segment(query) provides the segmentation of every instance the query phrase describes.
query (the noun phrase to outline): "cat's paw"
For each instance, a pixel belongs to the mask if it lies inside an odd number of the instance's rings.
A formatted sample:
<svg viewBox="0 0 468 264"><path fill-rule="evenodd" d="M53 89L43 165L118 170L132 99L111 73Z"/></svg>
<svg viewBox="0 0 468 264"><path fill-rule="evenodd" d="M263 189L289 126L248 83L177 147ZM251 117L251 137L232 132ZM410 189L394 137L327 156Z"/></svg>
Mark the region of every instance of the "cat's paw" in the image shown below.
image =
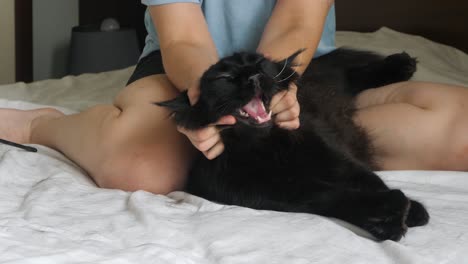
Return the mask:
<svg viewBox="0 0 468 264"><path fill-rule="evenodd" d="M427 211L423 205L417 201L411 200L411 203L407 219L406 220L406 224L408 227L412 227L426 225L429 221L429 215Z"/></svg>
<svg viewBox="0 0 468 264"><path fill-rule="evenodd" d="M410 200L399 190L390 190L390 191L382 193L375 202L375 207L371 213L373 214L367 217L364 228L379 240L391 240L398 241L403 237L407 230L406 220L410 207Z"/></svg>
<svg viewBox="0 0 468 264"><path fill-rule="evenodd" d="M417 61L414 57L413 59L408 53L404 52L403 53L395 54L389 56L384 59L384 71L387 72L388 76L391 76L392 82L397 82L406 81L410 79L416 71L417 67Z"/></svg>

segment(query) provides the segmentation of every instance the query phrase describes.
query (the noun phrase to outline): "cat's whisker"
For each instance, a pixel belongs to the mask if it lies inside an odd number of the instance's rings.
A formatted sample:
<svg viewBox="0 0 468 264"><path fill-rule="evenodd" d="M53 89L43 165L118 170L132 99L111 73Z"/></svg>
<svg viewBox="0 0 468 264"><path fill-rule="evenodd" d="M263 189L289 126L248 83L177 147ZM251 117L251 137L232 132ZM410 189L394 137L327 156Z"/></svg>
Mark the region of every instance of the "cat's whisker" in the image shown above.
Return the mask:
<svg viewBox="0 0 468 264"><path fill-rule="evenodd" d="M288 59L285 59L285 61L284 65L282 69L277 75L272 78L275 79L281 75L286 68L288 61Z"/></svg>
<svg viewBox="0 0 468 264"><path fill-rule="evenodd" d="M287 77L281 80L275 82L279 83L287 80L293 76L296 72L293 70L291 74Z"/></svg>
<svg viewBox="0 0 468 264"><path fill-rule="evenodd" d="M216 110L222 109L226 107L225 106L229 103L227 102L225 102L221 104L216 107Z"/></svg>
<svg viewBox="0 0 468 264"><path fill-rule="evenodd" d="M218 129L218 131L221 131L235 127L232 125L218 125L216 126Z"/></svg>
<svg viewBox="0 0 468 264"><path fill-rule="evenodd" d="M225 110L229 107L231 102L229 101L225 101L225 102L217 106L215 110L220 113L224 113Z"/></svg>

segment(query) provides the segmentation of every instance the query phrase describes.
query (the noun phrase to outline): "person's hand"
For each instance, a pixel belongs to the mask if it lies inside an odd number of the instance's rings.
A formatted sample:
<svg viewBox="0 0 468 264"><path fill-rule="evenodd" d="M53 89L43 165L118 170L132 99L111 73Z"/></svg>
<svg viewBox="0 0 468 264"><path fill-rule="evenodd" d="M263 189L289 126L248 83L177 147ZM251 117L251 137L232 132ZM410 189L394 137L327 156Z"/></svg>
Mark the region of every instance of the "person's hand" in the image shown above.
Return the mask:
<svg viewBox="0 0 468 264"><path fill-rule="evenodd" d="M300 108L299 104L297 100L297 87L295 83L291 83L289 89L281 92L275 95L272 99L270 105L270 109L275 117L274 118L274 122L280 127L285 129L292 130L299 128L300 124L299 117L300 112Z"/></svg>
<svg viewBox="0 0 468 264"><path fill-rule="evenodd" d="M178 126L178 131L184 134L189 139L193 146L203 153L209 160L213 159L220 155L224 150L224 145L221 139L220 131L215 125L230 125L235 124L236 120L234 116L229 115L220 118L217 122L206 127L196 130L188 130ZM199 90L198 86L191 86L193 87L187 91L188 98L192 106L198 100L199 94Z"/></svg>

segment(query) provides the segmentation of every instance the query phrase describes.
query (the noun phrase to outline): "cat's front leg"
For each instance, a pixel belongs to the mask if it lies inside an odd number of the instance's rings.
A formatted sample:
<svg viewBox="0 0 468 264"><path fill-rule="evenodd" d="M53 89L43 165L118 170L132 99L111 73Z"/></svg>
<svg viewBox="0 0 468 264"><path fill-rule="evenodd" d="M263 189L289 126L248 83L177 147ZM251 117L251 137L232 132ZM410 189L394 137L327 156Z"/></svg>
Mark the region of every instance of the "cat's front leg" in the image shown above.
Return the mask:
<svg viewBox="0 0 468 264"><path fill-rule="evenodd" d="M367 231L371 234L378 240L392 240L399 241L406 232L408 227L406 223L411 204L409 199L399 190L392 190L373 192L368 192L330 188L331 189L319 191L314 190L301 202L302 206L295 205L291 205L290 209L297 209L301 208L302 211L340 219L357 226Z"/></svg>
<svg viewBox="0 0 468 264"><path fill-rule="evenodd" d="M334 211L337 207L333 208L328 212L323 212L325 214L335 215L342 219L362 228L370 233L378 240L391 240L398 241L404 236L409 226L410 227L426 225L429 219L429 215L423 205L416 201L410 200L406 197L404 193L399 190L390 190L386 191L362 193L348 193L348 197L349 201L344 202L342 208ZM347 210L344 206L349 206Z"/></svg>
<svg viewBox="0 0 468 264"><path fill-rule="evenodd" d="M371 201L366 202L362 205L365 211L360 216L358 215L352 222L370 233L379 240L390 240L399 241L405 234L408 228L407 221L411 204L410 200L399 190L392 190L388 191L380 192L372 194L368 197Z"/></svg>
<svg viewBox="0 0 468 264"><path fill-rule="evenodd" d="M406 225L409 227L421 226L426 225L429 221L429 215L427 211L423 205L417 201L411 200L411 204L410 208L406 222Z"/></svg>
<svg viewBox="0 0 468 264"><path fill-rule="evenodd" d="M302 186L302 191L291 192L293 190L287 186L283 186L283 190L276 190L275 193L262 193L257 190L255 193L247 193L237 194L237 199L229 201L223 201L224 203L233 204L259 209L293 212L305 212L324 216L337 218L358 226L372 234L378 240L389 240L399 241L406 232L408 227L406 223L411 204L409 199L399 190L392 190L369 192L337 188L331 185L319 182L313 185L307 185ZM305 186L309 188L304 189Z"/></svg>

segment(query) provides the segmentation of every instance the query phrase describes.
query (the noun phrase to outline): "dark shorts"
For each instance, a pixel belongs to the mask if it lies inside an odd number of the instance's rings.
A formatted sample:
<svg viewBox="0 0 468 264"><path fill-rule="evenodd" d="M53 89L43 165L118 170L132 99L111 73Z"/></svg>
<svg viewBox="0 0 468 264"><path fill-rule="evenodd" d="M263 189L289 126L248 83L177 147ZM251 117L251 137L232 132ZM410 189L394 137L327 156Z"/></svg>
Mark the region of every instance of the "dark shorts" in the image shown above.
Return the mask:
<svg viewBox="0 0 468 264"><path fill-rule="evenodd" d="M148 76L153 75L160 74L164 74L165 72L162 61L161 52L158 50L152 52L139 60L133 73L129 79L127 85L135 81Z"/></svg>

